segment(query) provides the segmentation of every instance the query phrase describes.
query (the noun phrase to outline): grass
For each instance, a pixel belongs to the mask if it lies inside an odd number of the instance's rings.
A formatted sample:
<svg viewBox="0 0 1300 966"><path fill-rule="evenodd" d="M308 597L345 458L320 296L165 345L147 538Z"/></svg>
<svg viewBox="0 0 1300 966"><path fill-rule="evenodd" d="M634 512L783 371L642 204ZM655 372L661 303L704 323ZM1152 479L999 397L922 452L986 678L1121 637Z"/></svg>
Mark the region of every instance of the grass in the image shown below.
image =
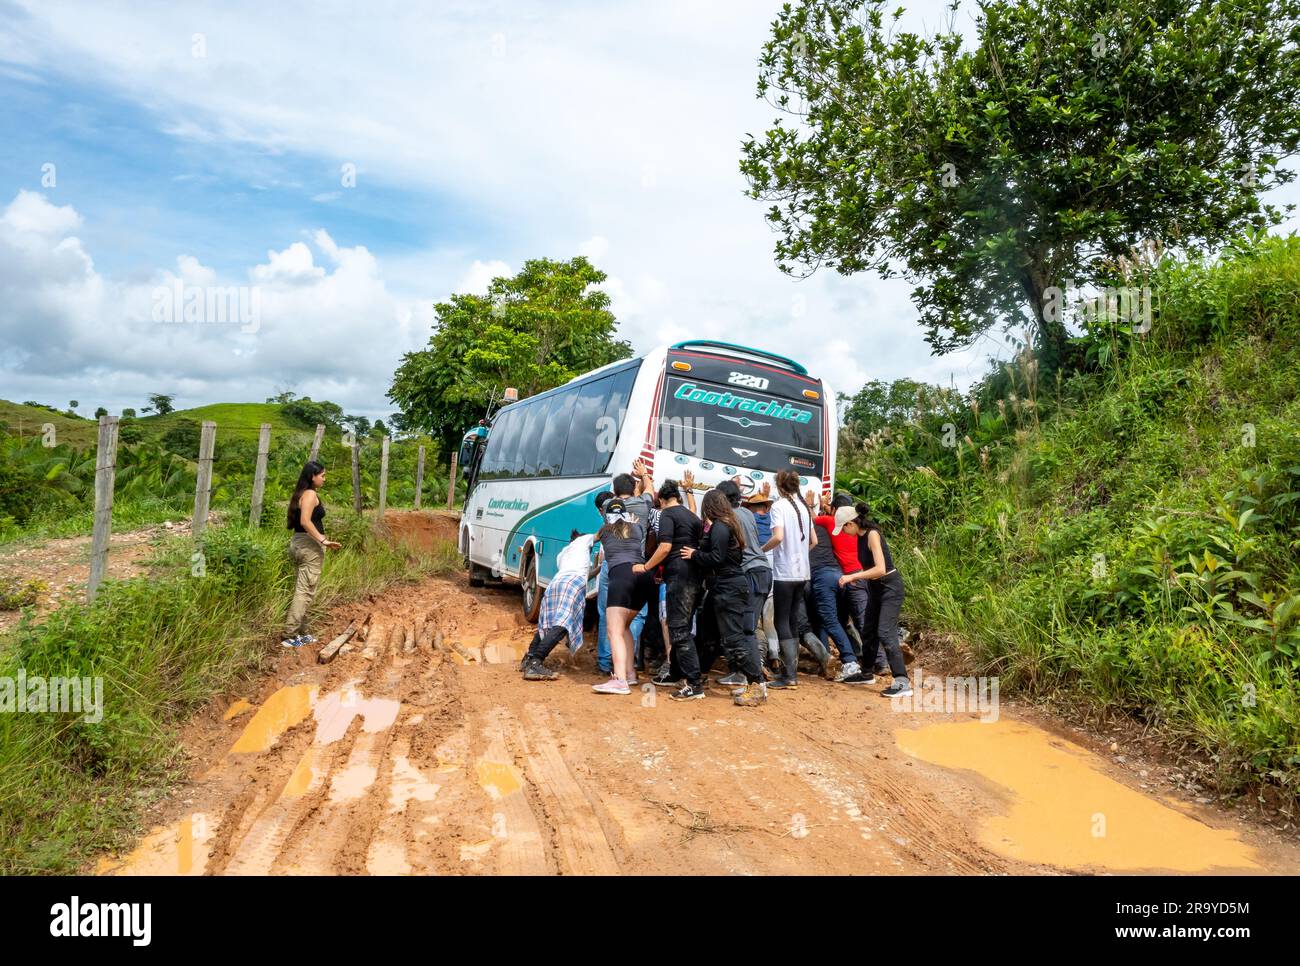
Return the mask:
<svg viewBox="0 0 1300 966"><path fill-rule="evenodd" d="M309 443L313 432L289 421L282 413L283 406L275 403L221 403L177 411L164 415L156 414L140 417L138 422L146 432L162 436L180 420L189 420L200 424L204 421L215 421L219 440L224 435L256 440L262 424L269 423L272 427L273 440L284 435L303 438Z"/></svg>
<svg viewBox="0 0 1300 966"><path fill-rule="evenodd" d="M92 419L76 419L36 407L0 400L0 423L6 424L13 435L27 437L42 436L42 426L48 423L54 426L57 441L80 447L95 446L98 434L98 422Z"/></svg>
<svg viewBox="0 0 1300 966"><path fill-rule="evenodd" d="M1038 396L1043 405L1027 412L1021 403L1035 391L1024 369L984 381L971 412L935 414L933 427L901 427L846 479L892 526L896 560L907 582L909 615L956 640L974 666L1001 676L1004 693L1019 691L1138 721L1210 773L1210 782L1225 796L1252 792L1284 809L1300 806L1300 380L1300 238L1274 238L1211 263L1167 264L1152 279L1161 304L1149 338L1107 340L1108 362L1072 374ZM946 449L932 442L944 421L957 422L960 447Z"/></svg>
<svg viewBox="0 0 1300 966"><path fill-rule="evenodd" d="M277 649L270 631L278 627L289 598L292 575L281 531L212 526L204 536L206 575L191 577L191 541L171 540L153 563L158 572L149 578L105 582L93 606L65 605L39 622L26 620L0 640L0 678L15 678L20 668L28 675L103 677L104 719L92 725L73 713L0 713L0 874L74 872L100 850L119 848L133 840L143 808L184 775L185 758L177 734L189 714L263 665ZM392 546L374 535L369 521L339 511L330 532L346 548L329 556L312 612L317 617L339 603L378 592L391 585L457 569L460 561L446 547L431 556Z"/></svg>

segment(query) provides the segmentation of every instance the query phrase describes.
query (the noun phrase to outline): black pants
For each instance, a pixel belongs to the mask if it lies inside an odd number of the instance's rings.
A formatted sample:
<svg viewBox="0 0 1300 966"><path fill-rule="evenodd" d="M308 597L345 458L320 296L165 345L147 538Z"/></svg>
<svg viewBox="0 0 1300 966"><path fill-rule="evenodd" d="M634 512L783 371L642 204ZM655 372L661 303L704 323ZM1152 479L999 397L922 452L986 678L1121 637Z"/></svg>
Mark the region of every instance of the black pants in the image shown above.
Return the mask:
<svg viewBox="0 0 1300 966"><path fill-rule="evenodd" d="M800 637L807 622L803 581L776 580L773 584L774 616L778 640L796 640Z"/></svg>
<svg viewBox="0 0 1300 966"><path fill-rule="evenodd" d="M672 649L670 658L673 674L679 674L694 686L701 683L701 665L695 637L692 632L692 620L703 596L703 587L700 578L688 574L669 574L667 578L666 616ZM652 615L647 613L647 625ZM657 609L654 615L657 622Z"/></svg>
<svg viewBox="0 0 1300 966"><path fill-rule="evenodd" d="M555 647L567 638L567 632L563 626L549 628L544 632L539 628L535 633L527 653L528 657L544 661Z"/></svg>
<svg viewBox="0 0 1300 966"><path fill-rule="evenodd" d="M724 652L719 624L717 619L715 594L707 588L704 593L696 621L696 640L700 666L702 673L707 674L713 667L717 660Z"/></svg>
<svg viewBox="0 0 1300 966"><path fill-rule="evenodd" d="M887 658L892 675L896 678L907 678L907 670L898 639L899 629L898 620L904 598L904 586L901 576L896 572L886 577L870 581L870 595L866 618L866 626L874 629L881 649ZM864 642L868 639L864 633Z"/></svg>
<svg viewBox="0 0 1300 966"><path fill-rule="evenodd" d="M748 682L753 683L763 680L757 645L752 626L746 631L746 619L751 606L751 582L744 574L715 577L708 593L722 646L727 653L729 664L745 676Z"/></svg>
<svg viewBox="0 0 1300 966"><path fill-rule="evenodd" d="M803 589L803 606L799 614L800 620L798 628L798 637L802 639L804 633L811 633L827 644L826 632L820 619L813 595L811 580L804 582Z"/></svg>

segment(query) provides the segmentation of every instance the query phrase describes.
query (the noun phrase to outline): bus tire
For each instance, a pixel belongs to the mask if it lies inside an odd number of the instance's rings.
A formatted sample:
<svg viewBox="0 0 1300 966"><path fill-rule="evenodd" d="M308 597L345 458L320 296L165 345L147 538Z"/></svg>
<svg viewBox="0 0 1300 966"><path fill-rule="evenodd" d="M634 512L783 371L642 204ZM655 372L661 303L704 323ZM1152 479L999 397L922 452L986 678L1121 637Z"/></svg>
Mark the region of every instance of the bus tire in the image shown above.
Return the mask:
<svg viewBox="0 0 1300 966"><path fill-rule="evenodd" d="M542 593L537 581L537 568L536 555L530 552L527 556L521 575L520 583L523 592L522 596L523 610L525 619L531 623L536 623L538 619L541 605Z"/></svg>
<svg viewBox="0 0 1300 966"><path fill-rule="evenodd" d="M482 588L484 585L489 572L484 568L476 564L469 563L468 584L470 588Z"/></svg>

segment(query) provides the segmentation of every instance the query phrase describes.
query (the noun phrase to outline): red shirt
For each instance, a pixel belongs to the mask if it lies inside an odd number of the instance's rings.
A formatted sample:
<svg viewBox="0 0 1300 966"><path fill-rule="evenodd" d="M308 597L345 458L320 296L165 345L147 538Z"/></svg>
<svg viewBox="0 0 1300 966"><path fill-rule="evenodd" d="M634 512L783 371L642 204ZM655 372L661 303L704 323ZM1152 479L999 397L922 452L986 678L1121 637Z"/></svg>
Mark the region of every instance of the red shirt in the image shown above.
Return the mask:
<svg viewBox="0 0 1300 966"><path fill-rule="evenodd" d="M856 573L865 569L858 558L858 537L842 532L838 535L834 535L835 523L833 516L823 515L815 519L815 525L823 526L827 532L832 534L831 539L832 549L844 573Z"/></svg>

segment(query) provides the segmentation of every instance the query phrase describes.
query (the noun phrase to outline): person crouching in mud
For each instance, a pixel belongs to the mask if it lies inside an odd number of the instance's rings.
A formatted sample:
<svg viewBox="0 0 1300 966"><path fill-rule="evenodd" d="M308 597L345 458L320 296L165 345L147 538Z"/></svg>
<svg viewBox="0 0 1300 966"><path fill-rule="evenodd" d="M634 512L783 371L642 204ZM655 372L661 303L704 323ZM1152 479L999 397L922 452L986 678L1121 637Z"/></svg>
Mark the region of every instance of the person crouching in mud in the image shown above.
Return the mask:
<svg viewBox="0 0 1300 966"><path fill-rule="evenodd" d="M544 666L544 661L558 644L566 640L571 654L576 654L583 642L583 624L589 580L599 572L599 564L592 566L592 548L596 538L595 534L582 535L573 529L570 542L558 555L557 572L545 589L539 612L537 629L520 666L524 680L545 681L558 679L559 673Z"/></svg>

